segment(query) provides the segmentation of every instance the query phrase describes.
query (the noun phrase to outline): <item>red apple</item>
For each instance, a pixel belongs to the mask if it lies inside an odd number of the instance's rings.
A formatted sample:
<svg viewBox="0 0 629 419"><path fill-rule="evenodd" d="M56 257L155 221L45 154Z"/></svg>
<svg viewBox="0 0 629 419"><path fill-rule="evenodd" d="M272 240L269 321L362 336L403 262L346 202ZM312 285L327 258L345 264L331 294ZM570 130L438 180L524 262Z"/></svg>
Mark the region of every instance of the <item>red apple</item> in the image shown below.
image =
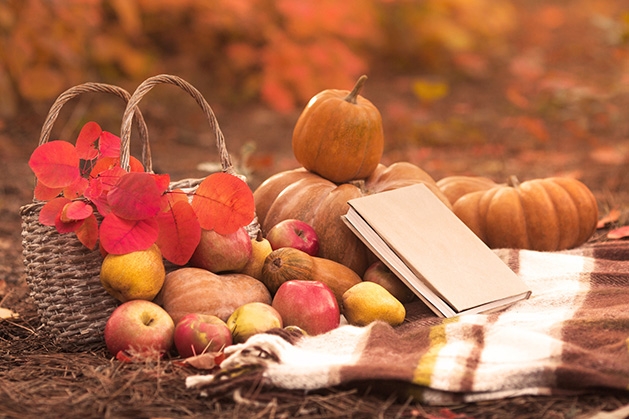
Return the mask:
<svg viewBox="0 0 629 419"><path fill-rule="evenodd" d="M226 272L240 272L246 265L252 256L252 245L251 240L245 228L241 227L235 232L230 234L224 235L218 233L213 230L203 230L200 241L189 262L191 266L205 269L215 273Z"/></svg>
<svg viewBox="0 0 629 419"><path fill-rule="evenodd" d="M283 327L283 319L277 310L270 305L260 302L251 302L238 307L227 320L227 324L231 332L234 343L243 343L252 335L265 332L271 329Z"/></svg>
<svg viewBox="0 0 629 419"><path fill-rule="evenodd" d="M271 304L280 314L286 326L297 326L310 335L315 335L327 332L339 326L340 320L340 309L336 298L332 290L325 284L319 281L297 280L290 280L283 283L278 289Z"/></svg>
<svg viewBox="0 0 629 419"><path fill-rule="evenodd" d="M273 250L284 247L292 247L303 251L313 256L317 256L319 249L319 239L313 227L307 223L297 219L286 219L273 226L266 234L266 238L270 243Z"/></svg>
<svg viewBox="0 0 629 419"><path fill-rule="evenodd" d="M394 296L398 300L403 303L408 303L414 300L415 296L414 292L392 272L384 262L378 260L368 267L363 276L363 281L368 281L376 283L382 286Z"/></svg>
<svg viewBox="0 0 629 419"><path fill-rule="evenodd" d="M173 338L175 326L173 320L163 308L153 302L145 300L131 300L122 304L115 309L107 320L104 331L104 336L107 348L112 355L118 357L120 352L150 355L156 353L162 355L171 349L173 342Z"/></svg>
<svg viewBox="0 0 629 419"><path fill-rule="evenodd" d="M204 353L215 352L219 352L224 348L232 344L232 337L231 332L224 321L213 315L191 313L186 315L176 324L174 334L174 344L179 354L182 358L186 358Z"/></svg>

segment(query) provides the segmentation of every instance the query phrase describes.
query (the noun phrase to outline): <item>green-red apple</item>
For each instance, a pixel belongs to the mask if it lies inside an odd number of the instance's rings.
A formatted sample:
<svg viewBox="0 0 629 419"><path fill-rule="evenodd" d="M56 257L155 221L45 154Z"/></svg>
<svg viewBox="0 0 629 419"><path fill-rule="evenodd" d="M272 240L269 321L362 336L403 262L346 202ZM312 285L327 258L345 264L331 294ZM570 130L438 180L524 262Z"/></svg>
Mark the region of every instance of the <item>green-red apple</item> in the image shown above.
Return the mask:
<svg viewBox="0 0 629 419"><path fill-rule="evenodd" d="M243 343L251 336L258 333L262 333L275 328L283 328L283 320L280 314L271 305L259 302L251 302L238 307L227 320L227 324L231 332L234 343Z"/></svg>
<svg viewBox="0 0 629 419"><path fill-rule="evenodd" d="M107 348L112 355L118 357L120 352L126 352L134 354L144 354L148 356L156 353L162 355L171 349L173 342L173 338L175 326L171 317L162 307L150 301L144 300L131 300L122 304L115 309L107 320L104 331L104 336Z"/></svg>
<svg viewBox="0 0 629 419"><path fill-rule="evenodd" d="M245 266L252 256L252 244L249 235L244 227L240 227L236 232L224 235L218 233L213 230L203 230L201 234L201 238L199 243L189 262L191 266L202 268L215 273L228 272L240 272Z"/></svg>
<svg viewBox="0 0 629 419"><path fill-rule="evenodd" d="M204 353L219 352L228 346L232 344L232 335L230 330L225 322L216 316L212 315L191 313L184 316L175 326L174 339L174 343L178 353L182 358L186 358Z"/></svg>
<svg viewBox="0 0 629 419"><path fill-rule="evenodd" d="M292 247L303 251L312 256L317 256L319 249L319 239L313 227L309 224L303 221L296 219L286 219L279 222L270 229L266 234L266 238L270 243L273 250L285 247Z"/></svg>
<svg viewBox="0 0 629 419"><path fill-rule="evenodd" d="M339 326L340 320L340 309L336 298L332 290L325 284L319 281L299 280L290 280L283 283L278 289L271 304L280 314L286 326L298 326L311 336L327 332Z"/></svg>

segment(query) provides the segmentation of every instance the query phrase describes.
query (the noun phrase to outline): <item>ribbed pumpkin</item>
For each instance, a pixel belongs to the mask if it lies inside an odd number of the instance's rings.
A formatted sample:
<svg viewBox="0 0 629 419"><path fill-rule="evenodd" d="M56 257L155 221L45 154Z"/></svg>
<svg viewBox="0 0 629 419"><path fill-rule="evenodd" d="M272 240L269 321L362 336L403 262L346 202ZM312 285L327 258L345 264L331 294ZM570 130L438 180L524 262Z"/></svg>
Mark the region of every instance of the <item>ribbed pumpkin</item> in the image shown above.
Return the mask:
<svg viewBox="0 0 629 419"><path fill-rule="evenodd" d="M381 116L379 111L370 101L359 95L367 77L361 76L352 91L332 89L324 90L313 97L302 112L295 125L292 138L292 145L294 156L303 167L335 183L341 183L357 179L364 179L372 173L380 162L383 153L384 139Z"/></svg>
<svg viewBox="0 0 629 419"><path fill-rule="evenodd" d="M486 190L499 185L493 181L493 180L485 177L475 176L468 176L461 175L457 176L451 176L445 177L437 181L437 184L441 190L449 200L451 204L454 204L460 197L469 193L481 190Z"/></svg>
<svg viewBox="0 0 629 419"><path fill-rule="evenodd" d="M256 211L263 233L282 220L294 218L299 219L313 226L319 238L320 247L318 256L338 262L352 269L362 277L365 270L376 258L343 222L341 218L349 208L347 200L419 183L423 183L429 188L450 208L449 201L437 186L433 178L418 166L407 162L398 162L387 166L379 164L376 169L367 179L338 185L303 168L286 171L273 175L260 185L254 192Z"/></svg>
<svg viewBox="0 0 629 419"><path fill-rule="evenodd" d="M466 179L443 179L438 182L445 189L451 189L449 193L453 199L452 206L455 214L491 248L515 248L545 251L556 251L576 247L586 242L595 231L598 219L598 206L595 197L585 184L575 179L558 177L531 180L520 183L514 176L505 184L492 186L491 182ZM457 198L453 190L463 190L471 185L478 187L476 191L464 194ZM456 182L462 182L457 187Z"/></svg>

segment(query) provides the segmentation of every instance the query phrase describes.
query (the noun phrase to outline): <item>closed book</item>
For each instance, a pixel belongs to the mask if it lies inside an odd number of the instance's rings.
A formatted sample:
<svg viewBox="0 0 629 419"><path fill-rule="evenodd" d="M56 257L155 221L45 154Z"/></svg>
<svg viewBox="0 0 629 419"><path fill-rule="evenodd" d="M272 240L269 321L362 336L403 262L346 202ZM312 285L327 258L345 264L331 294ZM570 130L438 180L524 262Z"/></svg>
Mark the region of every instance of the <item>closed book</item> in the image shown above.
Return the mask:
<svg viewBox="0 0 629 419"><path fill-rule="evenodd" d="M364 243L376 255L429 307L440 317L451 317L466 313L477 313L497 310L529 297L531 293L530 288L428 188L422 184L409 186L349 200L349 210L343 217L344 222Z"/></svg>

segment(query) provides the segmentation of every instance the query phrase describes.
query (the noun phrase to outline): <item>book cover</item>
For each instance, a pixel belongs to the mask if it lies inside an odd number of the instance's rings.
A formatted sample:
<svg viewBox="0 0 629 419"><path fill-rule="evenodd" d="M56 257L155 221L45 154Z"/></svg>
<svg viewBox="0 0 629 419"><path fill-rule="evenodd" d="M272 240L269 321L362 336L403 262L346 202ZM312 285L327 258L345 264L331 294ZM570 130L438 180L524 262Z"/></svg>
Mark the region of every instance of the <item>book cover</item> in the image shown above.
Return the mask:
<svg viewBox="0 0 629 419"><path fill-rule="evenodd" d="M350 200L350 209L343 219L350 229L404 282L439 316L449 317L464 313L482 312L494 310L530 296L530 288L443 203L423 183Z"/></svg>

